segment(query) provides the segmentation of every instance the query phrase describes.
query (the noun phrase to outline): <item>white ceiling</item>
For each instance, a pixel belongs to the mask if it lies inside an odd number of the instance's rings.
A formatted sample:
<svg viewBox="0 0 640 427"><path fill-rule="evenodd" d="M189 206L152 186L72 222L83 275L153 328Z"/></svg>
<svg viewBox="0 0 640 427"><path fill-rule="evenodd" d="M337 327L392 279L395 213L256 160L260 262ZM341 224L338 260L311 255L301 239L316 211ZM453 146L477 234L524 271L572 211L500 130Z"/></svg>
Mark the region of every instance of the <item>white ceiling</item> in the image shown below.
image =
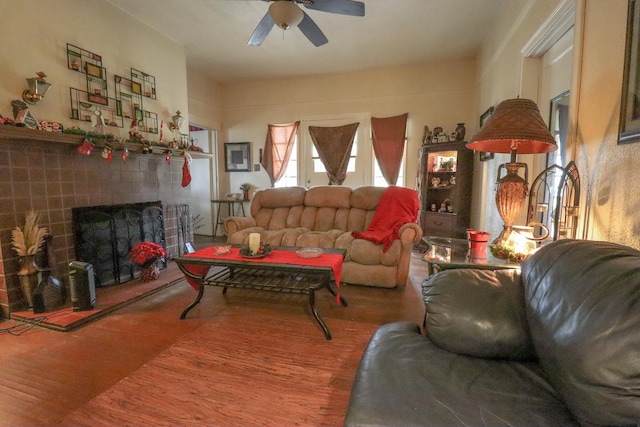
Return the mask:
<svg viewBox="0 0 640 427"><path fill-rule="evenodd" d="M474 57L500 7L504 7L509 0L365 0L365 17L354 17L327 13L303 8L322 30L330 42L320 47L314 47L296 27L285 32L275 26L261 46L248 46L247 42L254 29L266 12L270 3L262 0L106 0L186 47L187 66L222 83L230 82L350 71L427 63L435 61Z"/></svg>

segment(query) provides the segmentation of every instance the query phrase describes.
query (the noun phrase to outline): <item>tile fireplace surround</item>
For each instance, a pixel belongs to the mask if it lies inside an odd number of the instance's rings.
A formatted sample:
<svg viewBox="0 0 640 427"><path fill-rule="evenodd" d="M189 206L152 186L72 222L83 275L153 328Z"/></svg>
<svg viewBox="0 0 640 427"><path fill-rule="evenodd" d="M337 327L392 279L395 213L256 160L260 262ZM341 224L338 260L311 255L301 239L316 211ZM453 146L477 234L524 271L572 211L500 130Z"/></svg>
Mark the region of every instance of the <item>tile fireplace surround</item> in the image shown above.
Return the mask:
<svg viewBox="0 0 640 427"><path fill-rule="evenodd" d="M181 187L183 158L175 154L170 165L165 162L164 154L136 154L136 144L127 144L130 154L125 164L121 159L120 151L114 152L112 163L106 162L101 155L102 148L97 147L90 156L80 155L76 149L82 141L82 136L54 134L46 132L0 125L0 307L5 318L12 312L25 307L17 273L19 266L18 258L11 248L11 230L24 224L24 214L31 209L42 214L41 225L47 227L52 235L56 269L54 275L68 284L68 263L75 259L71 209L77 207L134 203L161 200L164 211L164 223L167 249L170 257L177 255L177 231L175 205L188 203L190 187Z"/></svg>

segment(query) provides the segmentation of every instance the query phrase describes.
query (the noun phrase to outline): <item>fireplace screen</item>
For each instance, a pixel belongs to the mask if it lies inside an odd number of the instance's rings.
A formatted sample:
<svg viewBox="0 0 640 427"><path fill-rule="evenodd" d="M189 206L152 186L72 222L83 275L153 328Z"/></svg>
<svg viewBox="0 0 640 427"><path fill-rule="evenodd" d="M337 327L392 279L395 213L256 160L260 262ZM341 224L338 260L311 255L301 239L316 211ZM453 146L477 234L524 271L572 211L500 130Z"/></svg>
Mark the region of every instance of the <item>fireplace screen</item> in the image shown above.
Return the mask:
<svg viewBox="0 0 640 427"><path fill-rule="evenodd" d="M72 209L72 217L74 232L74 242L77 260L93 264L96 286L105 286L124 283L140 276L140 268L129 261L129 253L132 247L142 241L149 241L157 243L166 248L162 205L160 201L146 203L76 208ZM166 268L166 261L159 266Z"/></svg>

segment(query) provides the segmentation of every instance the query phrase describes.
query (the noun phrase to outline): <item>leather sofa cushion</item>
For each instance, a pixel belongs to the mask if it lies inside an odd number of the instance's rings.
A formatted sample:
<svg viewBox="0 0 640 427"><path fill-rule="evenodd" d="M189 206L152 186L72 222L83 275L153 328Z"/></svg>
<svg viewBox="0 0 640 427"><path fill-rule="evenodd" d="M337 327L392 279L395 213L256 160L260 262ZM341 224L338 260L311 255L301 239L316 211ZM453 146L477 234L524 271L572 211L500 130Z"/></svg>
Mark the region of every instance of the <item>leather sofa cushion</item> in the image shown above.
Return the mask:
<svg viewBox="0 0 640 427"><path fill-rule="evenodd" d="M546 246L525 260L521 267L527 305L527 314L534 346L542 366L574 415L584 425L636 425L640 419L640 251L611 243L603 242L560 240Z"/></svg>
<svg viewBox="0 0 640 427"><path fill-rule="evenodd" d="M515 362L490 359L481 359L448 352L421 335L417 324L410 322L397 322L384 325L374 333L362 358L352 388L350 400L344 422L345 426L531 426L578 426L575 421L545 377L537 362Z"/></svg>
<svg viewBox="0 0 640 427"><path fill-rule="evenodd" d="M426 310L426 334L437 345L449 351L466 355L486 358L518 360L529 360L535 358L525 312L524 291L518 270L494 270L459 269L442 271L426 279L423 284L423 294Z"/></svg>

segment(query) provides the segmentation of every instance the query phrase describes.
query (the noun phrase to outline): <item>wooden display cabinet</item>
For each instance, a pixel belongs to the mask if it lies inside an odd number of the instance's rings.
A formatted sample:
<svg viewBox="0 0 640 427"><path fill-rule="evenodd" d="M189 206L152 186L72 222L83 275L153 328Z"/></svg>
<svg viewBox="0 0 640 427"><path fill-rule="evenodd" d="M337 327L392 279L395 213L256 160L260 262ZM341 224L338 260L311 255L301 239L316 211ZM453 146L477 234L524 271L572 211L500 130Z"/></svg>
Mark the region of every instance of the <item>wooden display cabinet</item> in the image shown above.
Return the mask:
<svg viewBox="0 0 640 427"><path fill-rule="evenodd" d="M466 141L457 141L453 142L426 144L422 146L420 164L421 171L420 194L420 203L421 207L420 222L424 236L434 236L456 238L466 238L466 230L469 226L470 222L473 169L473 151L465 147Z"/></svg>

